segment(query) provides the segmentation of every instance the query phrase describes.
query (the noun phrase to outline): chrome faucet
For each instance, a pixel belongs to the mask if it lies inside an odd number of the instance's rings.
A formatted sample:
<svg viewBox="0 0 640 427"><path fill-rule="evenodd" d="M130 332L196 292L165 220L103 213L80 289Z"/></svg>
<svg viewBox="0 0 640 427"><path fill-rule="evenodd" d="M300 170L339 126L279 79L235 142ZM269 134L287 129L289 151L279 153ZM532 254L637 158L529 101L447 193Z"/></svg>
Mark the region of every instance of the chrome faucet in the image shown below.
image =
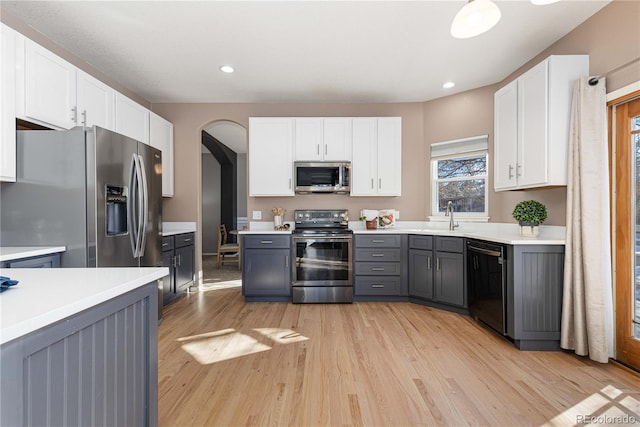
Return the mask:
<svg viewBox="0 0 640 427"><path fill-rule="evenodd" d="M446 208L445 212L445 216L450 216L449 227L449 231L454 231L456 227L460 227L458 223L454 223L454 216L453 214L454 212L451 200L449 201Z"/></svg>

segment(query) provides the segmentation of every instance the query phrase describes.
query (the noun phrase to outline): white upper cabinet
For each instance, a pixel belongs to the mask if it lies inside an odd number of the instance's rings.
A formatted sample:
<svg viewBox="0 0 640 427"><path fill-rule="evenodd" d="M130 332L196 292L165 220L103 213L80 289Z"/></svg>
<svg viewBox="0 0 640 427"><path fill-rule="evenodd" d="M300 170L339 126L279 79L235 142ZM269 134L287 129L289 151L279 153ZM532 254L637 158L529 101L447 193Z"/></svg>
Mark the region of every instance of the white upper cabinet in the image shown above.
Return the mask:
<svg viewBox="0 0 640 427"><path fill-rule="evenodd" d="M324 152L323 127L323 118L293 118L294 128L295 154L295 160L306 161L316 161L323 160Z"/></svg>
<svg viewBox="0 0 640 427"><path fill-rule="evenodd" d="M510 83L496 92L494 96L494 168L494 186L495 190L502 189L516 188L516 175L518 128L518 111L517 106L518 82L515 80Z"/></svg>
<svg viewBox="0 0 640 427"><path fill-rule="evenodd" d="M115 99L115 131L123 135L130 137L146 144L149 144L149 120L150 114L149 110L123 95L117 92Z"/></svg>
<svg viewBox="0 0 640 427"><path fill-rule="evenodd" d="M0 23L0 44L1 48L0 55L0 100L1 104L0 123L0 180L3 181L15 182L16 178L16 47L17 39L20 35L8 27Z"/></svg>
<svg viewBox="0 0 640 427"><path fill-rule="evenodd" d="M150 111L150 145L162 151L162 197L172 197L174 194L174 172L173 157L173 124L154 113Z"/></svg>
<svg viewBox="0 0 640 427"><path fill-rule="evenodd" d="M589 71L588 55L564 55L549 57L497 92L494 97L494 189L498 191L505 190L567 185L567 168L570 114L574 82L581 77L587 76Z"/></svg>
<svg viewBox="0 0 640 427"><path fill-rule="evenodd" d="M25 39L24 72L25 85L24 112L25 119L32 120L64 129L70 129L78 124L78 112L76 106L76 67L44 48L28 39Z"/></svg>
<svg viewBox="0 0 640 427"><path fill-rule="evenodd" d="M292 118L249 118L249 125L248 163L249 170L249 196L294 196L293 183L294 122Z"/></svg>
<svg viewBox="0 0 640 427"><path fill-rule="evenodd" d="M350 161L352 158L352 118L347 118L336 117L334 118L327 118L323 119L323 124L324 160L337 161Z"/></svg>
<svg viewBox="0 0 640 427"><path fill-rule="evenodd" d="M96 125L109 130L115 130L114 119L114 111L115 91L110 87L81 70L77 70L77 108L80 119L79 124L89 127Z"/></svg>
<svg viewBox="0 0 640 427"><path fill-rule="evenodd" d="M352 157L352 167L351 196L401 196L401 117L381 117L379 118L354 118L352 124L352 142L353 146Z"/></svg>
<svg viewBox="0 0 640 427"><path fill-rule="evenodd" d="M339 117L333 118L294 118L295 160L304 161L346 161L351 160L351 119Z"/></svg>

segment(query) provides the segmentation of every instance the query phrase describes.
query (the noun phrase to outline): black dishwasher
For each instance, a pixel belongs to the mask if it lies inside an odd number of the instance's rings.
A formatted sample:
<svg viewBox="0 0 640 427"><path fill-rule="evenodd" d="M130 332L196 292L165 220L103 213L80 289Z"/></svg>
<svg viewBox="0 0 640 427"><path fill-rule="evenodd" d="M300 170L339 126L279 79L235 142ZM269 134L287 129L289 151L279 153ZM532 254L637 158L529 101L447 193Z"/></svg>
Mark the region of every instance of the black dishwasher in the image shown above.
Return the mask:
<svg viewBox="0 0 640 427"><path fill-rule="evenodd" d="M467 244L467 260L469 311L471 316L483 322L504 336L507 332L506 321L506 252L506 247L500 244L468 239Z"/></svg>

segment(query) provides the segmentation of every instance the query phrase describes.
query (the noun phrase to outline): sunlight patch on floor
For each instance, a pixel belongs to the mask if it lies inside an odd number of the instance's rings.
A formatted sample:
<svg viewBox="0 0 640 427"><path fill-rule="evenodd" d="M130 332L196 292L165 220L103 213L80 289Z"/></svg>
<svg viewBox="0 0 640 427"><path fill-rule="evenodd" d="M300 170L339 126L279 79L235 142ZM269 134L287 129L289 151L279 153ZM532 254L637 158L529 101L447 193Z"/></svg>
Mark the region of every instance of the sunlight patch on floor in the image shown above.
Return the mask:
<svg viewBox="0 0 640 427"><path fill-rule="evenodd" d="M182 348L201 364L205 365L269 350L272 348L247 335L231 329L226 329L220 331L188 337L181 338L177 341L184 341Z"/></svg>
<svg viewBox="0 0 640 427"><path fill-rule="evenodd" d="M281 344L285 344L303 341L310 339L290 329L274 328L257 328L252 329L277 343Z"/></svg>
<svg viewBox="0 0 640 427"><path fill-rule="evenodd" d="M636 426L640 425L640 393L629 394L609 385L597 392L591 395L564 411L544 425L549 426L586 425L632 425Z"/></svg>
<svg viewBox="0 0 640 427"><path fill-rule="evenodd" d="M200 287L200 290L204 291L213 290L233 288L242 287L242 279L223 281L218 281L221 279L217 279L206 279Z"/></svg>

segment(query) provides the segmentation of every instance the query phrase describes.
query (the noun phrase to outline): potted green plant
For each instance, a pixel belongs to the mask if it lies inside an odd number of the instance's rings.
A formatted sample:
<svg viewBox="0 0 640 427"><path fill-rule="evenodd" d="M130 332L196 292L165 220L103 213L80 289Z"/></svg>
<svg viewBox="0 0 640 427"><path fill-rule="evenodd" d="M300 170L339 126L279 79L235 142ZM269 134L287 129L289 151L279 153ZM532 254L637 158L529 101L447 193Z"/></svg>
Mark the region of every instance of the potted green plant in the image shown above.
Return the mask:
<svg viewBox="0 0 640 427"><path fill-rule="evenodd" d="M513 218L519 222L521 235L535 237L539 234L539 225L545 221L547 217L547 211L545 205L535 200L528 200L517 203L512 213Z"/></svg>

